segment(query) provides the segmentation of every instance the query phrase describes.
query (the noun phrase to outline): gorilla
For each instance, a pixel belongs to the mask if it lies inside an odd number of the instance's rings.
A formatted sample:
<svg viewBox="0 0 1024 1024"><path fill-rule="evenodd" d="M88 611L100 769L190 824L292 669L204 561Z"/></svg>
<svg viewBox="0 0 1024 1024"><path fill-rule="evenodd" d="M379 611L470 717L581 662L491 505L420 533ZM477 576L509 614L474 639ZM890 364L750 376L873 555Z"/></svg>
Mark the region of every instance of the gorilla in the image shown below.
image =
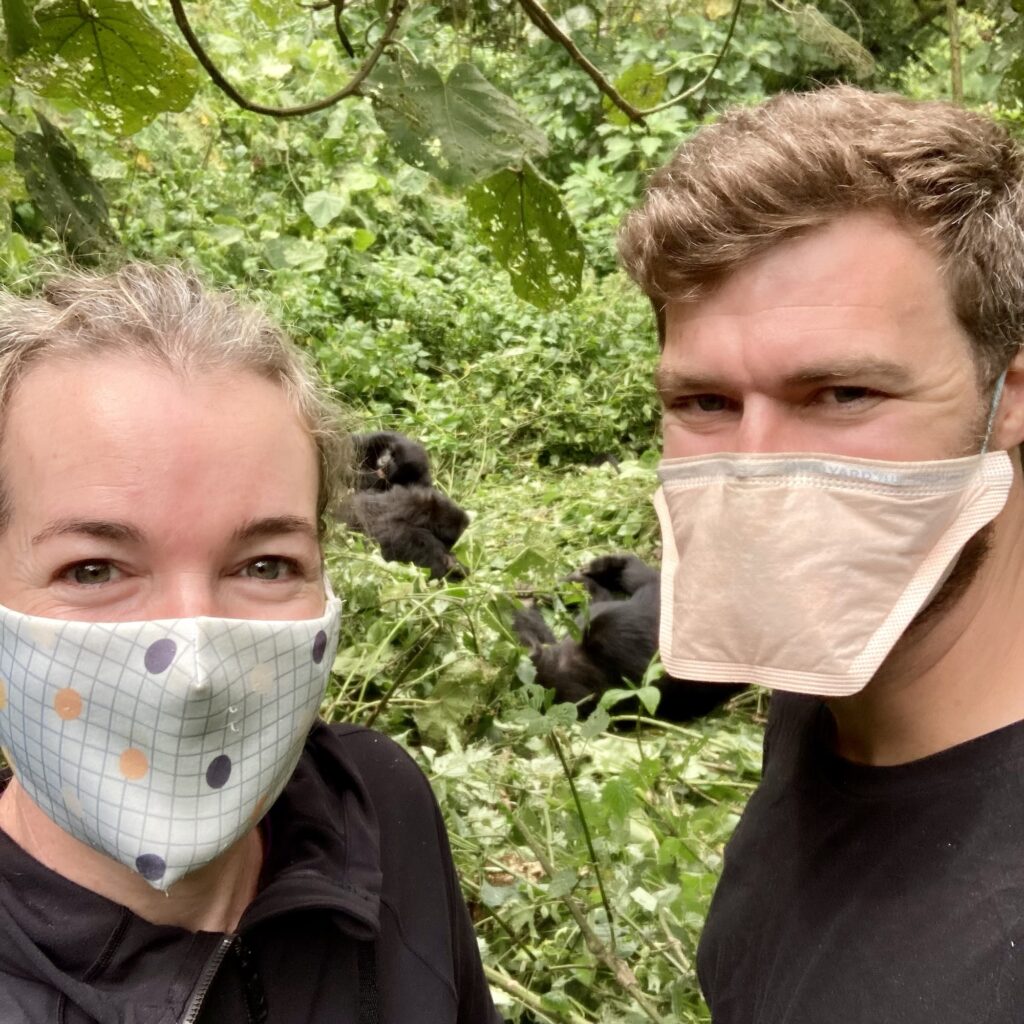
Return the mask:
<svg viewBox="0 0 1024 1024"><path fill-rule="evenodd" d="M535 606L527 606L517 612L512 625L536 667L536 682L556 692L556 700L580 704L581 714L590 714L604 690L640 683L657 648L660 605L660 574L631 553L601 556L568 578L582 583L591 597L589 613L579 619L580 640L570 636L558 641ZM740 684L717 684L678 680L665 675L654 683L661 693L656 717L673 722L685 722L706 715L745 687Z"/></svg>
<svg viewBox="0 0 1024 1024"><path fill-rule="evenodd" d="M385 431L353 435L352 440L356 455L356 491L343 502L335 516L351 528L377 541L386 560L412 563L430 569L430 578L463 579L469 571L450 553L452 548L468 525L469 519L464 510L433 486L429 460L426 450L419 442L399 433Z"/></svg>
<svg viewBox="0 0 1024 1024"><path fill-rule="evenodd" d="M469 517L463 509L436 488L416 485L399 485L383 491L357 491L341 508L340 517L349 527L370 537L379 543L383 557L389 561L409 562L430 569L430 579L463 579L469 572L450 552L468 525Z"/></svg>
<svg viewBox="0 0 1024 1024"><path fill-rule="evenodd" d="M416 485L430 487L432 482L429 460L426 450L420 443L400 433L383 431L352 435L352 442L355 450L358 490L386 491L396 486Z"/></svg>

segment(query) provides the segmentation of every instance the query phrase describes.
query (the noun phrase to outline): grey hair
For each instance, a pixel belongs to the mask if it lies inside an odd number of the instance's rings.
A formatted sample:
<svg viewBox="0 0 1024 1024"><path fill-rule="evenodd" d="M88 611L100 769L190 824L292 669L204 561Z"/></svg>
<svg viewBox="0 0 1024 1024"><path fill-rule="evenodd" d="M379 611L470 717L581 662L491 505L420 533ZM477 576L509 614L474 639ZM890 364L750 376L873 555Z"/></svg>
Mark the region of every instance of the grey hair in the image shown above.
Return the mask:
<svg viewBox="0 0 1024 1024"><path fill-rule="evenodd" d="M0 291L0 441L11 400L24 374L45 359L82 360L109 353L136 356L180 373L243 370L280 385L315 443L319 464L317 515L319 535L326 533L333 507L350 468L350 446L342 409L320 378L311 360L265 313L227 293L207 290L193 272L174 265L158 266L133 262L110 274L68 273L49 279L33 298ZM11 513L11 498L0 483L0 530L6 526Z"/></svg>

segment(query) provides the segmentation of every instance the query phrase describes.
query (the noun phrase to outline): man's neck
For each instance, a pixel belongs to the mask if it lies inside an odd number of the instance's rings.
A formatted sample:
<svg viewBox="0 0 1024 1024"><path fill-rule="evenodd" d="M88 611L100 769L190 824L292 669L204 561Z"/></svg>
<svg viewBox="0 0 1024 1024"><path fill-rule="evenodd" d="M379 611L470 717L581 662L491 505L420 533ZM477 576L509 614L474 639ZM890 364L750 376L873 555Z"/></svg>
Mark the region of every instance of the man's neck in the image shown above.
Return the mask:
<svg viewBox="0 0 1024 1024"><path fill-rule="evenodd" d="M912 631L898 644L869 685L859 695L827 702L837 723L837 752L850 760L873 765L895 765L919 759L1024 719L1024 631L1018 627L1024 619L1024 499L1018 478L1007 505L996 524L993 543L982 569L961 598L921 632Z"/></svg>
<svg viewBox="0 0 1024 1024"><path fill-rule="evenodd" d="M0 797L0 828L24 850L47 867L73 882L128 908L139 916L155 924L173 925L193 931L232 932L256 892L263 856L262 845L258 829L254 829L213 861L174 884L166 893L156 890L130 869L81 842L52 822L30 798L14 778Z"/></svg>

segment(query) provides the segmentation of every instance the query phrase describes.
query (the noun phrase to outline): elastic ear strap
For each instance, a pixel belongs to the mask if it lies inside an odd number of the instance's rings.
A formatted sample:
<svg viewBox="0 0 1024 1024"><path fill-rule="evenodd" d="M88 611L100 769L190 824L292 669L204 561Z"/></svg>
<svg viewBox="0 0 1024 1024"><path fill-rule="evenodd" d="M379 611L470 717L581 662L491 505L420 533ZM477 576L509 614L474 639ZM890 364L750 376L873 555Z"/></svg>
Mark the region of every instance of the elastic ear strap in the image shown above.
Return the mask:
<svg viewBox="0 0 1024 1024"><path fill-rule="evenodd" d="M987 420L984 438L981 449L981 455L987 452L990 439L996 416L1003 391L1008 369L1002 372L997 380Z"/></svg>

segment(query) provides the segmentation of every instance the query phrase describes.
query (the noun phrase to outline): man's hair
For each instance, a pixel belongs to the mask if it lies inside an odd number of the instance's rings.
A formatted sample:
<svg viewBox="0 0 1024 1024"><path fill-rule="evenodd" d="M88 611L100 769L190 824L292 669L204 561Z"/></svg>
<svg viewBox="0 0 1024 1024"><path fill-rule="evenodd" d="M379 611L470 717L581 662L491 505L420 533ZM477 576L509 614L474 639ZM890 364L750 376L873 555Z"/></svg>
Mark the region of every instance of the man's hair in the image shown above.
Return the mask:
<svg viewBox="0 0 1024 1024"><path fill-rule="evenodd" d="M665 301L695 301L735 270L776 245L851 212L868 210L886 211L928 243L938 257L958 319L969 335L983 380L1001 372L1024 339L1024 154L1005 129L988 117L942 102L924 102L842 86L801 94L781 94L756 107L734 109L684 142L670 161L651 178L643 203L624 220L618 246L624 267L654 303L663 344Z"/></svg>
<svg viewBox="0 0 1024 1024"><path fill-rule="evenodd" d="M131 263L108 275L74 272L55 277L44 284L35 298L0 292L0 441L8 408L20 380L34 367L49 359L82 360L109 354L138 357L178 373L247 371L280 386L316 444L319 463L317 515L321 536L327 528L328 516L350 463L343 413L306 355L263 312L229 294L207 290L194 273L179 267ZM11 512L10 497L0 482L0 530L6 525Z"/></svg>

